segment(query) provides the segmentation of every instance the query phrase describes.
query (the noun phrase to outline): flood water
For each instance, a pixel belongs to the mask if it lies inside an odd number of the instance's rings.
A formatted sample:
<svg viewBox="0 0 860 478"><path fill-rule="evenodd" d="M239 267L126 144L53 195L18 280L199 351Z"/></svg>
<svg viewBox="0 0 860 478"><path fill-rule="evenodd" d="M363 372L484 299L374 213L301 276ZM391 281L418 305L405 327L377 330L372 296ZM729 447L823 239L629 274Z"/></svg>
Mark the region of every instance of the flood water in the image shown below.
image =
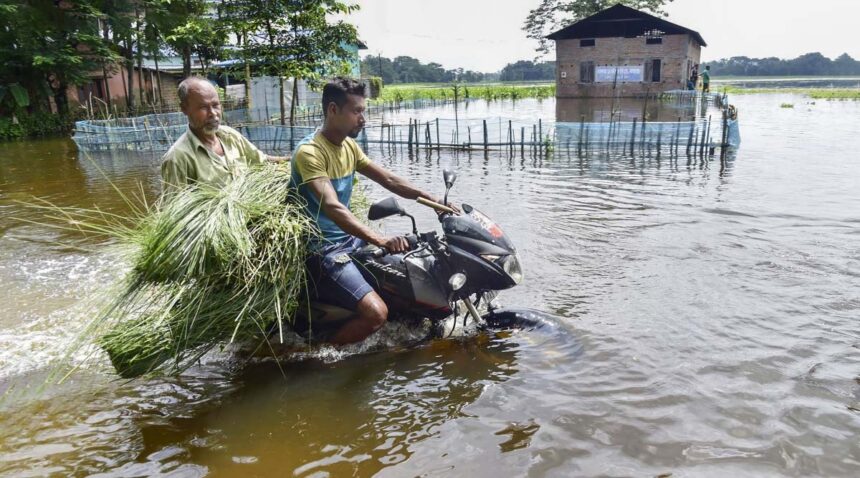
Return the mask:
<svg viewBox="0 0 860 478"><path fill-rule="evenodd" d="M718 161L672 161L593 153L584 159L564 153L540 159L499 154L420 151L418 156L371 147L370 157L430 190L441 191L441 169L452 166L460 173L452 197L478 207L501 224L520 251L527 281L499 297L504 305L541 309L558 317L558 326L550 330L474 336L363 354L324 352L278 367L274 362L239 362L227 354L215 354L180 377L122 382L96 366L80 370L62 385L34 391L90 316L90 300L119 278L125 266L107 243L20 220L60 223L19 203L38 197L63 206L99 207L118 214L128 211L117 191L158 194L158 157L139 156L78 158L71 140L0 144L0 388L8 392L0 407L0 475L195 476L657 476L859 476L860 467L860 102L810 102L792 95L744 95L731 99L739 107L743 145L723 168ZM410 203L422 230L437 226L432 214ZM532 103L499 104L494 115L513 116ZM385 229L406 232L406 223L392 221ZM553 99L536 109L554 114Z"/></svg>

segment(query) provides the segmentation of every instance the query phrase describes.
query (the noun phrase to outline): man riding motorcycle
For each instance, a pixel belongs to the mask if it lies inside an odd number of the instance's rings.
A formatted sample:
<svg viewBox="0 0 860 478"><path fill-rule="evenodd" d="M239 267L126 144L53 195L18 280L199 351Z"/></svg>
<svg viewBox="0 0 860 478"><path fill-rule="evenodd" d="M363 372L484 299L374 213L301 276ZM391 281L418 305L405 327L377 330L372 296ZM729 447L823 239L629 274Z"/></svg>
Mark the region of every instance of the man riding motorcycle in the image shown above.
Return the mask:
<svg viewBox="0 0 860 478"><path fill-rule="evenodd" d="M307 266L311 292L315 298L354 311L354 318L346 323L328 339L332 344L346 344L362 341L380 328L388 318L388 306L363 276L348 254L366 244L372 244L393 253L406 251L410 246L404 236L382 237L360 221L348 210L356 171L401 197L414 200L420 198L438 202L434 196L419 189L407 180L370 161L355 141L365 124L365 85L351 79L337 78L324 85L322 96L324 119L322 128L302 140L292 157L292 183L306 203L305 211L316 223L322 236L312 240Z"/></svg>

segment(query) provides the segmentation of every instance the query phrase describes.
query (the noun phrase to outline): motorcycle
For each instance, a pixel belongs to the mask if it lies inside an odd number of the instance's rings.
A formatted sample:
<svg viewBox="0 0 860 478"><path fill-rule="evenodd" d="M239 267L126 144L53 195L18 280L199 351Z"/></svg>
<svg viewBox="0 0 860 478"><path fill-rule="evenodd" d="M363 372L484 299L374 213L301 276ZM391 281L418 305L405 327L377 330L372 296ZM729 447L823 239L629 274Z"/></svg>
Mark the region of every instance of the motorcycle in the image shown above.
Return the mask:
<svg viewBox="0 0 860 478"><path fill-rule="evenodd" d="M374 221L396 216L408 217L412 223L412 233L405 235L410 247L407 252L393 253L373 245L366 245L348 255L357 264L363 276L389 307L389 321L430 320L437 324L453 315L457 321L462 311L464 324L469 316L484 328L538 327L546 321L539 312L526 309L499 309L492 303L498 292L522 284L523 275L520 259L511 240L494 221L477 209L467 204L461 204L462 214L448 206L448 195L456 180L456 173L445 169L443 176L446 190L442 204L420 198L416 202L437 211L442 230L441 236L435 230L419 234L415 219L392 197L375 202L369 208L368 219ZM352 318L354 311L319 301L310 301L299 308L294 328L300 333L318 338L335 331ZM487 312L482 315L477 311L482 303Z"/></svg>

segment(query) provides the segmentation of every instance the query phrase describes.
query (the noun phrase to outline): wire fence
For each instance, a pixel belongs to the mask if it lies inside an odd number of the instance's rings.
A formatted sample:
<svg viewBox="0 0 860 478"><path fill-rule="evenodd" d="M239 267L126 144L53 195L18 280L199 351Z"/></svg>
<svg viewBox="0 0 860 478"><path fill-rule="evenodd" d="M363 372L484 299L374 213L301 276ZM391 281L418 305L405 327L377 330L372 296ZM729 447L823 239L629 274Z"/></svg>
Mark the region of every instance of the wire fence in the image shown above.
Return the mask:
<svg viewBox="0 0 860 478"><path fill-rule="evenodd" d="M676 152L683 150L688 154L710 152L714 148L728 148L740 146L740 136L736 110L729 104L725 95L680 91L665 92L660 98L664 101L693 102L696 112L692 119L672 122L654 122L644 118L622 121L611 115L608 122L586 121L584 116L579 122L545 122L541 119L534 121L501 117L477 118L461 118L407 119L396 122L371 121L356 139L366 148L377 145L410 150L429 149L500 150L533 154L562 149L573 150L657 148L668 148ZM77 122L73 138L80 151L108 151L113 150L166 151L187 129L187 118L181 113L163 113L130 118ZM222 122L235 128L264 151L272 153L290 153L302 139L322 124L322 110L318 107L307 107L297 115L292 126L279 124L278 118L269 118L264 121L252 121L253 113L245 108L223 111ZM409 100L405 102L371 105L368 114L371 118L385 110L418 109L447 104L445 100Z"/></svg>

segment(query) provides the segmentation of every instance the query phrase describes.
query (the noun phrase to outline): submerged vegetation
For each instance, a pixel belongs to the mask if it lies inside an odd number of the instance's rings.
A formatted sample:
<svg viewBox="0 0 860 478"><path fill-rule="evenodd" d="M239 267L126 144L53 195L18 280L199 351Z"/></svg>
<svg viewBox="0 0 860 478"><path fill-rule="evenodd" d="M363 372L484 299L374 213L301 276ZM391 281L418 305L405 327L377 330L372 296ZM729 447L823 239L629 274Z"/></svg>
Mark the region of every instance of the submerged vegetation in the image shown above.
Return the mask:
<svg viewBox="0 0 860 478"><path fill-rule="evenodd" d="M456 100L482 99L489 101L500 100L515 100L527 98L533 98L542 99L554 97L556 89L554 84L460 84L438 85L406 84L408 85L390 85L385 87L377 101L384 102L396 102L416 100L433 100L444 101L458 99Z"/></svg>
<svg viewBox="0 0 860 478"><path fill-rule="evenodd" d="M765 88L743 87L732 85L718 88L720 92L724 92L730 94L776 94L780 93L789 94L797 94L807 96L813 99L834 100L860 100L860 88L825 88L807 87Z"/></svg>
<svg viewBox="0 0 860 478"><path fill-rule="evenodd" d="M812 90L807 93L810 97L814 99L837 100L860 100L860 88L855 89L816 89Z"/></svg>
<svg viewBox="0 0 860 478"><path fill-rule="evenodd" d="M212 348L229 341L266 337L272 326L282 338L284 329L291 320L305 286L304 272L305 244L314 229L289 187L289 171L283 167L268 166L245 174L222 189L192 188L178 192L171 199L156 206L141 205L131 220L110 217L96 211L62 211L75 228L115 239L130 252L131 269L114 297L96 316L75 347L86 346L93 339L106 352L120 377L131 378L153 372L179 373Z"/></svg>

